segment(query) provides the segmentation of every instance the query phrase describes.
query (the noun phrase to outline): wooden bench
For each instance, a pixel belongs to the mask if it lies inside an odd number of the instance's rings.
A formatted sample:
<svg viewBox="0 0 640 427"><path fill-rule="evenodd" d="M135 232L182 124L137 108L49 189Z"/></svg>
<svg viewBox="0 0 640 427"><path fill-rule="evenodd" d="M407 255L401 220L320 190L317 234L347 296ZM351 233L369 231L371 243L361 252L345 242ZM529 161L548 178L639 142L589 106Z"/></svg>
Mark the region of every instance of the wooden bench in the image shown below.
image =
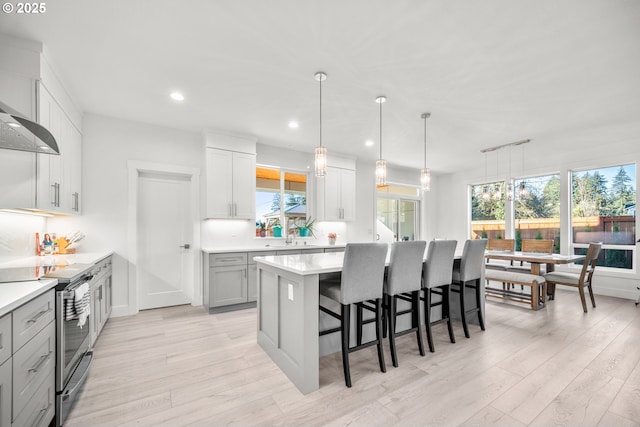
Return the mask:
<svg viewBox="0 0 640 427"><path fill-rule="evenodd" d="M486 295L522 303L526 303L531 305L532 310L536 311L544 306L546 302L546 291L547 285L544 277L531 274L499 270L485 269L485 279L487 280ZM529 293L515 291L504 284L517 284L530 287L532 291ZM489 286L489 281L502 282L504 287L500 288Z"/></svg>

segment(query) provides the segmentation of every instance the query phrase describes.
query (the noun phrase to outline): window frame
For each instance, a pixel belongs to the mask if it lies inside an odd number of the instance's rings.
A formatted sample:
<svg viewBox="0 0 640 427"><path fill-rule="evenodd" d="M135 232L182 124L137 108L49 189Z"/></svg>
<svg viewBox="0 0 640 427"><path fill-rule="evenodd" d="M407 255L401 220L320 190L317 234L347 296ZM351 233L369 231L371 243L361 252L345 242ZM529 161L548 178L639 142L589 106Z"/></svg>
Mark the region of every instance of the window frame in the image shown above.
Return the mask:
<svg viewBox="0 0 640 427"><path fill-rule="evenodd" d="M422 204L423 200L421 196L421 190L419 186L409 184L393 182L389 182L386 184L393 186L398 186L408 188L412 188L416 190L416 195L414 196L406 194L388 193L383 193L379 192L377 187L374 188L375 192L374 217L374 222L376 234L376 241L379 241L379 232L377 223L378 213L378 199L391 200L395 200L396 202L407 201L416 202L415 225L415 240L421 240L422 232L421 234L422 220L421 214L423 208ZM396 241L398 241L398 235L396 234Z"/></svg>

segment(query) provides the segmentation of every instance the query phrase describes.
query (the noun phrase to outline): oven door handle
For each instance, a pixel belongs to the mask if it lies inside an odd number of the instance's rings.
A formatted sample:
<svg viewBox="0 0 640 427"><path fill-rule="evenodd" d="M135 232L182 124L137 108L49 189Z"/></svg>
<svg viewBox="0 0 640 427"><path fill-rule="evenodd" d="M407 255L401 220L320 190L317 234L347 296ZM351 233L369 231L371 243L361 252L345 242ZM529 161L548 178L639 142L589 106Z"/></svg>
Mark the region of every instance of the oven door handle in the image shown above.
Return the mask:
<svg viewBox="0 0 640 427"><path fill-rule="evenodd" d="M76 385L72 388L66 391L65 391L63 396L66 397L73 394L76 390L79 387L83 384L89 372L89 368L91 364L91 362L93 358L93 351L88 351L85 355L84 357L90 357L89 363L85 371L82 375L80 379L76 382ZM81 362L77 365L80 366Z"/></svg>

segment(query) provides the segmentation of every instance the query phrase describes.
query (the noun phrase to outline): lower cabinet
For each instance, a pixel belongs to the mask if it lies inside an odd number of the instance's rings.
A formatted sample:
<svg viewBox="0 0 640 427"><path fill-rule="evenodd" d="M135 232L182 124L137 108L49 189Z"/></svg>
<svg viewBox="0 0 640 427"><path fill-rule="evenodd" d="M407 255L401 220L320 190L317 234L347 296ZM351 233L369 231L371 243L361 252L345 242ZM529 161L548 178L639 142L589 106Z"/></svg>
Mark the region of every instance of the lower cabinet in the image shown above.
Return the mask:
<svg viewBox="0 0 640 427"><path fill-rule="evenodd" d="M209 313L254 307L257 300L257 266L255 258L265 256L284 255L307 254L344 251L344 247L327 248L309 247L302 246L295 249L281 250L219 253L213 254L203 253L204 285L203 294L204 304Z"/></svg>
<svg viewBox="0 0 640 427"><path fill-rule="evenodd" d="M96 272L90 284L90 316L91 338L91 345L93 346L103 328L111 314L112 302L112 276L111 257L96 263Z"/></svg>
<svg viewBox="0 0 640 427"><path fill-rule="evenodd" d="M54 298L54 290L50 290L19 307L0 319L1 346L0 373L0 427L17 427L28 426L45 427L51 423L55 415L55 349L56 333L54 320L45 309ZM11 325L10 329L5 328L7 324Z"/></svg>

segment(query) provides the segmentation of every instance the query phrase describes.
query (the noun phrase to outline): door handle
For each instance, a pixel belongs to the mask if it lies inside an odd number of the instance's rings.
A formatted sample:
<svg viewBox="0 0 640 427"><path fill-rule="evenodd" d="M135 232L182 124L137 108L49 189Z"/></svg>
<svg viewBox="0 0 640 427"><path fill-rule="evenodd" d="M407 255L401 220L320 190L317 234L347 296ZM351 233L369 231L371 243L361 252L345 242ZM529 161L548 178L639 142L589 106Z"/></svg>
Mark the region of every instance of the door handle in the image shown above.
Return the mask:
<svg viewBox="0 0 640 427"><path fill-rule="evenodd" d="M188 249L190 248L190 244L186 243L183 245L178 246L181 248Z"/></svg>

